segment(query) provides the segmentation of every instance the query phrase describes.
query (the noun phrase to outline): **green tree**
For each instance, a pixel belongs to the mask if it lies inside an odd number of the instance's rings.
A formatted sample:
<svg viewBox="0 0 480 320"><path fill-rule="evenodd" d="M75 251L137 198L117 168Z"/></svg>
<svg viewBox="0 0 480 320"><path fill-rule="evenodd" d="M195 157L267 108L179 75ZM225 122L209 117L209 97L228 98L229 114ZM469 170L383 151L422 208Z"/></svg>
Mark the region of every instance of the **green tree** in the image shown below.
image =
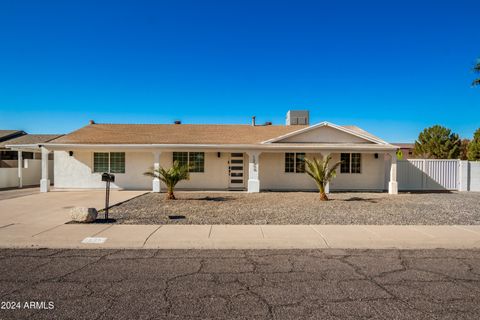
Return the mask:
<svg viewBox="0 0 480 320"><path fill-rule="evenodd" d="M460 148L461 142L459 136L449 129L439 125L435 125L425 129L419 134L419 138L415 141L414 154L419 157L438 159L457 159L460 153Z"/></svg>
<svg viewBox="0 0 480 320"><path fill-rule="evenodd" d="M468 146L467 158L471 161L476 161L480 160L480 128L475 131L473 139L470 142Z"/></svg>
<svg viewBox="0 0 480 320"><path fill-rule="evenodd" d="M474 72L479 73L480 73L480 59L478 59L473 69ZM476 78L478 79L474 79L472 83L472 86L479 86L480 84L480 78Z"/></svg>
<svg viewBox="0 0 480 320"><path fill-rule="evenodd" d="M468 158L468 148L470 141L469 139L462 139L461 142L460 146L460 150L459 159L463 160L467 160Z"/></svg>
<svg viewBox="0 0 480 320"><path fill-rule="evenodd" d="M166 200L175 200L174 189L178 182L185 180L189 180L189 166L185 165L180 165L178 161L174 161L173 166L167 169L162 167L158 169L152 169L144 173L144 175L152 177L159 178L163 182L164 182L167 188L167 193Z"/></svg>
<svg viewBox="0 0 480 320"><path fill-rule="evenodd" d="M326 194L325 190L327 183L331 181L336 175L336 170L341 163L342 162L337 162L329 169L329 161L331 160L331 156L328 156L322 160L315 158L313 160L305 159L306 164L306 168L305 172L315 181L319 190L320 196L320 200L324 201L328 201L328 198Z"/></svg>

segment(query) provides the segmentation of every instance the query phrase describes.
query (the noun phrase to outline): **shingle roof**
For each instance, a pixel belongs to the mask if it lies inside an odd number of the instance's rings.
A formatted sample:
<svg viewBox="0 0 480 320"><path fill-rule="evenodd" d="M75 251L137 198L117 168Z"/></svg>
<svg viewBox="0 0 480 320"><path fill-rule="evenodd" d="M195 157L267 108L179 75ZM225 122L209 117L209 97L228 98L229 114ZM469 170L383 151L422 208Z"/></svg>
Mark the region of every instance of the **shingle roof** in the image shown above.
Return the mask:
<svg viewBox="0 0 480 320"><path fill-rule="evenodd" d="M277 137L306 127L297 125L293 126L279 126L275 125L263 126L239 125L231 125L171 124L91 124L52 141L49 143L62 144L257 144L263 141Z"/></svg>
<svg viewBox="0 0 480 320"><path fill-rule="evenodd" d="M21 136L17 137L4 141L0 142L0 148L5 148L6 145L13 145L34 144L43 143L48 142L54 139L62 136L63 135L55 134L26 134Z"/></svg>
<svg viewBox="0 0 480 320"><path fill-rule="evenodd" d="M278 137L307 127L309 126L295 125L288 126L284 125L254 126L248 125L216 125L194 124L91 124L49 142L55 144L259 144L264 141ZM380 139L356 126L343 126L346 128L359 133L366 135L375 139Z"/></svg>
<svg viewBox="0 0 480 320"><path fill-rule="evenodd" d="M20 130L0 130L0 141L6 140L7 139L12 136L15 136L24 134L26 133Z"/></svg>

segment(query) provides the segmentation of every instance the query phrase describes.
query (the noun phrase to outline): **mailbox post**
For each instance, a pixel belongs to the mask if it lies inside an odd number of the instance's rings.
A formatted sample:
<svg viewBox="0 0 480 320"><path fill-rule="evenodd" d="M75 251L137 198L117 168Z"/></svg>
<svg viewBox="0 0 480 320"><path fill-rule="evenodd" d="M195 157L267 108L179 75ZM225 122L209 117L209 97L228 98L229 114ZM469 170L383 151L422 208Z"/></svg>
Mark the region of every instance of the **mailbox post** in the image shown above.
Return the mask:
<svg viewBox="0 0 480 320"><path fill-rule="evenodd" d="M110 184L111 182L115 182L115 176L112 174L107 173L103 173L102 176L102 181L106 182L106 189L105 208L105 221L108 222L109 200L110 188Z"/></svg>

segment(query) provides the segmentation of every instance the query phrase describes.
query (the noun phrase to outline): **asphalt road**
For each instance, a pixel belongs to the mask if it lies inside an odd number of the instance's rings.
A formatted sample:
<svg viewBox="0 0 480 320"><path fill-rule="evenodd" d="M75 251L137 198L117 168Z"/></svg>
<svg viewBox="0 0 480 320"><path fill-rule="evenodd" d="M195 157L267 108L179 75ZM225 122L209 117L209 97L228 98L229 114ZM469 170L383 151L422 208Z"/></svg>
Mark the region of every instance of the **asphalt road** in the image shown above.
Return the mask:
<svg viewBox="0 0 480 320"><path fill-rule="evenodd" d="M448 250L407 251L389 250L299 250L281 251L265 250L210 251L192 250L0 250L0 290L1 300L0 319L227 319L458 319L480 319L480 251Z"/></svg>

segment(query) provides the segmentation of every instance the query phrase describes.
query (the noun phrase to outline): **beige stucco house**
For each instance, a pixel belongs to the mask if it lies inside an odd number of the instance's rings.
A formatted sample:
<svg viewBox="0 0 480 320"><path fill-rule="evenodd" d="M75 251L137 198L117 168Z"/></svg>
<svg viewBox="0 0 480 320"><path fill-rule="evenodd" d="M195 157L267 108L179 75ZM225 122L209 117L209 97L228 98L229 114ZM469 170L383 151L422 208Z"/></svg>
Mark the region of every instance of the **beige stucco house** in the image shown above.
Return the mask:
<svg viewBox="0 0 480 320"><path fill-rule="evenodd" d="M397 193L395 146L355 126L341 126L326 122L310 125L308 111L288 111L286 125L224 125L180 124L97 124L92 121L89 125L40 146L46 159L49 153L54 153L54 188L61 189L103 188L105 184L101 180L101 172L111 172L117 177L112 187L126 189L147 189L158 192L163 188L160 181L143 175L149 168L170 167L174 160L193 165L190 180L180 182L178 189L201 190L245 190L249 192L258 192L262 190L316 190L315 182L304 173L304 158L332 156L334 161L343 161L335 179L331 183L329 190L364 190L379 191L386 190L393 195ZM45 172L41 184L41 191L49 190L48 166L42 166Z"/></svg>

